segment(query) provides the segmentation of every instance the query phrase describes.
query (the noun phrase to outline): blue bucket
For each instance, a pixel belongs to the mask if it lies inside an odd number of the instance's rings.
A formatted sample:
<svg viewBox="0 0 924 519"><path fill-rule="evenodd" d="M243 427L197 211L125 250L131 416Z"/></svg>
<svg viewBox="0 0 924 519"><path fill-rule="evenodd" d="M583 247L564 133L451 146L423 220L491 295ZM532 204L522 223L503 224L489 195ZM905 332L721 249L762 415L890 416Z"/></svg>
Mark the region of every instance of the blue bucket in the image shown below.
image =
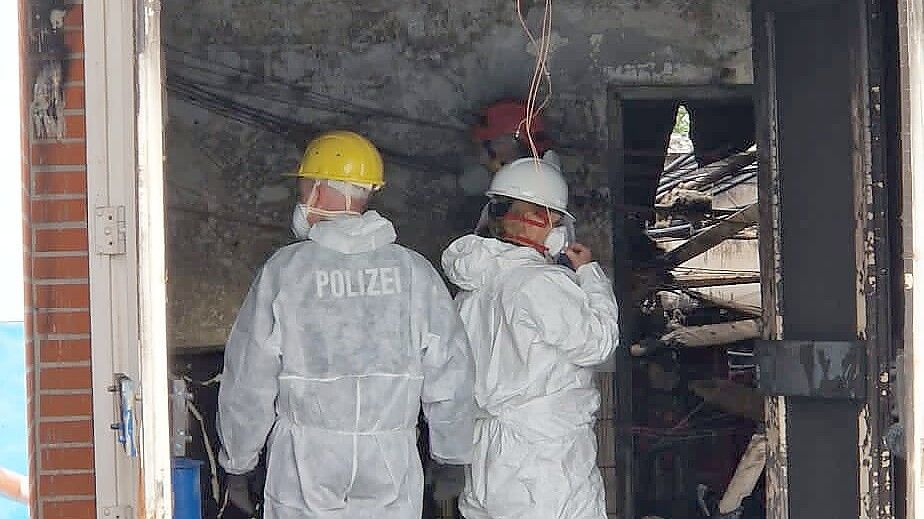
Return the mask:
<svg viewBox="0 0 924 519"><path fill-rule="evenodd" d="M172 474L174 519L202 519L202 500L200 483L201 461L188 458L173 458L172 463Z"/></svg>

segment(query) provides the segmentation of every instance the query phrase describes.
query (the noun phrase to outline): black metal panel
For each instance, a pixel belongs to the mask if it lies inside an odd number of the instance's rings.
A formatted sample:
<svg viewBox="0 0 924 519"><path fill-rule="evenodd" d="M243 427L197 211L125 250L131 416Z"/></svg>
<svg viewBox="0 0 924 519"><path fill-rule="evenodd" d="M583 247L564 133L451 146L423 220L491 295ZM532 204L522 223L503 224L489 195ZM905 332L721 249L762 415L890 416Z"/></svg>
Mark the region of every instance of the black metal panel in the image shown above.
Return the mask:
<svg viewBox="0 0 924 519"><path fill-rule="evenodd" d="M778 209L781 282L772 274L782 325L782 336L790 340L856 341L858 336L858 301L862 296L859 291L857 255L857 178L863 177L857 166L864 146L856 138L863 124L856 111L855 93L862 90L864 76L860 50L863 45L860 17L864 0L757 0L754 4L756 66L765 130L761 136L763 180L771 179L770 196L762 197ZM820 396L862 396L857 384L866 383L865 373L851 374L848 379L833 377L836 383L822 389L821 378L815 378L822 366L811 349L812 359L790 358L787 364L806 373L802 387L778 372L774 383L781 385L779 392L814 394L814 398L793 396L786 399L784 479L787 489L779 495L788 503L770 503L774 510L788 510L790 519L826 517L846 518L859 516L859 401L816 398Z"/></svg>
<svg viewBox="0 0 924 519"><path fill-rule="evenodd" d="M821 400L798 397L787 398L787 414L789 473L789 519L855 519L860 517L858 463L859 430L856 425L861 403L850 401Z"/></svg>
<svg viewBox="0 0 924 519"><path fill-rule="evenodd" d="M855 203L851 93L857 80L849 49L858 44L854 22L857 1L843 1L776 14L775 25L775 54L782 212L783 336L789 339L850 341L857 339L857 286L856 282ZM791 519L826 517L859 517L858 404L795 398L788 402L787 421L789 448L789 507Z"/></svg>
<svg viewBox="0 0 924 519"><path fill-rule="evenodd" d="M776 16L777 103L779 115L782 223L783 309L784 336L788 339L852 340L856 338L856 305L857 295L854 233L855 229L850 97L851 83L846 15L853 2L846 2Z"/></svg>
<svg viewBox="0 0 924 519"><path fill-rule="evenodd" d="M866 395L866 344L859 342L772 341L759 341L755 346L754 352L759 371L759 389L768 396L791 396L829 399L863 400Z"/></svg>

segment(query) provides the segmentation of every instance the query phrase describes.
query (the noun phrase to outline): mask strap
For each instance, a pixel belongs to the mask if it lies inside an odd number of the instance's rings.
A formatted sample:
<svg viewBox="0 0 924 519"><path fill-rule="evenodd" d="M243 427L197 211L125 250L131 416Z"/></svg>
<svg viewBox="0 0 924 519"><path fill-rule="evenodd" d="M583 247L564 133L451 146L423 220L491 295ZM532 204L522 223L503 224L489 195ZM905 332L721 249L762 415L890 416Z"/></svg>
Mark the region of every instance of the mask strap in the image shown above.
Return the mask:
<svg viewBox="0 0 924 519"><path fill-rule="evenodd" d="M502 219L521 222L531 226L543 228L549 227L550 221L544 221L537 219L533 219L519 214L515 214L508 212L502 216Z"/></svg>
<svg viewBox="0 0 924 519"><path fill-rule="evenodd" d="M319 196L318 186L320 185L320 181L315 183L309 196L308 201L305 205L308 213L326 218L330 218L343 215L356 216L361 216L360 213L348 209L352 204L352 198L350 194L341 192L337 190L346 200L346 209L338 211L321 209L313 206L314 203L316 203Z"/></svg>
<svg viewBox="0 0 924 519"><path fill-rule="evenodd" d="M547 220L535 219L519 214L509 212L500 217L506 220L517 221L534 227L547 228L551 228L551 214L546 207L548 213ZM503 238L506 240L518 245L527 246L533 248L545 256L548 252L548 248L544 243L540 243L520 235L503 234Z"/></svg>
<svg viewBox="0 0 924 519"><path fill-rule="evenodd" d="M503 239L516 245L527 246L532 248L544 255L548 253L548 248L545 244L539 243L519 235L514 235L504 234Z"/></svg>

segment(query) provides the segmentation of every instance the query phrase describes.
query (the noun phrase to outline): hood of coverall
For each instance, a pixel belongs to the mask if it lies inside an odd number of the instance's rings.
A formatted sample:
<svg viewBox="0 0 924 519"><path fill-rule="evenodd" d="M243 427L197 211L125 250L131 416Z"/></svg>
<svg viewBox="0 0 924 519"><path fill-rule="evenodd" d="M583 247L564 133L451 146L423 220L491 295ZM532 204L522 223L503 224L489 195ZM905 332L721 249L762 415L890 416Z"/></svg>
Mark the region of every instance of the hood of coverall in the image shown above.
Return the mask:
<svg viewBox="0 0 924 519"><path fill-rule="evenodd" d="M530 247L519 246L491 238L486 238L473 235L466 235L453 242L444 252L442 258L443 270L450 281L464 290L475 290L498 278L497 274L502 271L517 266L531 264L544 264L548 263L541 253Z"/></svg>
<svg viewBox="0 0 924 519"><path fill-rule="evenodd" d="M360 216L345 216L319 222L311 227L308 238L327 248L346 254L354 254L372 251L394 242L396 238L396 233L392 223L375 211L367 211Z"/></svg>

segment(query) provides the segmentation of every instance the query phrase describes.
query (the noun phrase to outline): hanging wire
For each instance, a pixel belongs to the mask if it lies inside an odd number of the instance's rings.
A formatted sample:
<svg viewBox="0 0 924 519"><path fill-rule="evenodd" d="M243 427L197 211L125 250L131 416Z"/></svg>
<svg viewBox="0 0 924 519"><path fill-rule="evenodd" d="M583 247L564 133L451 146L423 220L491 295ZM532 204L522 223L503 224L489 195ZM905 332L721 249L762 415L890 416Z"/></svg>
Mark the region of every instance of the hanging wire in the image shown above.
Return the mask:
<svg viewBox="0 0 924 519"><path fill-rule="evenodd" d="M525 120L520 122L524 127L526 135L533 157L537 159L536 164L537 170L539 166L538 160L539 156L532 132L532 126L535 118L539 117L550 101L552 94L552 87L551 76L547 66L551 48L552 0L545 0L545 6L541 23L541 34L538 40L530 29L522 12L521 0L516 0L516 12L519 20L528 38L537 52L536 63L530 83L526 103L526 113ZM543 79L545 79L547 86L545 97L540 105L536 106Z"/></svg>

